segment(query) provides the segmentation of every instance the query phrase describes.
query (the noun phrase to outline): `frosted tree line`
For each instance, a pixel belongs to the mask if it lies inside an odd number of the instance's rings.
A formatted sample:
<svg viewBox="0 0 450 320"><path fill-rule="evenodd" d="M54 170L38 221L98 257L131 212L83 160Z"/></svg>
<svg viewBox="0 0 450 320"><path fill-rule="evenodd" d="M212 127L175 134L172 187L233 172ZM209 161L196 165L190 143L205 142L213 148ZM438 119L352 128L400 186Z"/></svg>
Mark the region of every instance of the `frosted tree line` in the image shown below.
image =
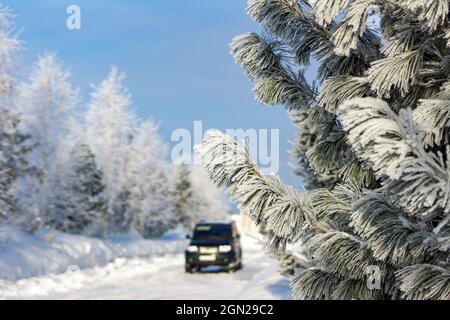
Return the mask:
<svg viewBox="0 0 450 320"><path fill-rule="evenodd" d="M159 237L172 228L181 227L188 228L201 219L215 220L225 218L227 208L220 193L214 189L206 173L196 167L170 164L167 159L168 147L161 139L158 133L158 124L152 120L140 120L133 109L130 93L124 83L125 75L114 66L106 79L93 86L89 101L84 105L79 90L70 83L71 73L53 53L45 53L37 59L27 80L17 81L18 66L16 62L21 43L8 33L11 28L11 16L8 10L0 9L0 223L13 223L31 231L41 227L50 227L63 231L105 238L109 234L136 231L146 238ZM181 193L180 185L187 186Z"/></svg>
<svg viewBox="0 0 450 320"><path fill-rule="evenodd" d="M287 245L304 247L309 262L301 268L290 268L291 282L295 299L450 299L450 135L450 40L449 2L445 0L424 1L420 0L391 1L357 0L249 0L247 10L251 18L263 27L264 34L246 33L233 39L231 46L232 55L251 80L256 100L265 105L284 106L301 129L292 153L299 163L297 171L302 177L305 192L284 184L277 176L264 176L252 161L246 147L219 131L212 132L200 148L206 166L217 185L227 189L240 204L241 211L267 230L266 241L267 249L289 265L294 265L284 258ZM306 81L304 71L313 64L318 67L316 82ZM368 26L367 21L372 12L378 12L372 21L380 20L379 25Z"/></svg>

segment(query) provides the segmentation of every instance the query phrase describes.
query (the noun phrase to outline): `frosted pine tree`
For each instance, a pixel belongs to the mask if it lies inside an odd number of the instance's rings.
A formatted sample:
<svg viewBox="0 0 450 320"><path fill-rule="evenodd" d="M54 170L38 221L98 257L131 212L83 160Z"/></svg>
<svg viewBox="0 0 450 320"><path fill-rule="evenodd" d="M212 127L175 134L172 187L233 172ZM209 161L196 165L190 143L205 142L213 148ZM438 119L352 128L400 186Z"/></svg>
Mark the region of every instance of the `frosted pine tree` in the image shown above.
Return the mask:
<svg viewBox="0 0 450 320"><path fill-rule="evenodd" d="M134 115L131 111L131 96L123 83L125 75L113 67L107 78L94 88L85 116L86 127L85 140L95 156L100 168L103 172L109 211L111 232L124 231L129 229L133 220L130 216L128 202L131 196L127 186L127 166L130 154L130 147L132 139L135 133L136 120Z"/></svg>
<svg viewBox="0 0 450 320"><path fill-rule="evenodd" d="M20 130L32 137L27 142L29 146L33 146L33 150L28 156L29 161L40 173L37 179L29 178L21 183L20 195L23 200L22 207L28 207L28 211L35 211L38 216L42 218L44 223L51 214L52 206L51 200L53 192L52 188L57 172L58 147L67 129L66 125L72 110L78 102L78 90L69 83L70 72L62 67L54 54L48 53L39 58L35 64L30 76L29 82L22 83L19 87L17 106L21 115Z"/></svg>
<svg viewBox="0 0 450 320"><path fill-rule="evenodd" d="M193 192L192 185L190 179L190 172L189 168L186 164L182 163L177 166L174 181L174 185L172 193L172 210L175 217L176 224L177 224L189 229L192 228L196 221L193 221L193 209L194 205L193 200Z"/></svg>
<svg viewBox="0 0 450 320"><path fill-rule="evenodd" d="M147 238L152 238L159 237L174 226L174 218L170 208L170 200L169 183L167 170L167 166L164 160L167 153L167 147L162 141L158 134L158 125L152 121L146 121L140 125L138 131L133 137L129 151L129 158L127 166L128 173L127 188L130 192L129 205L132 212L134 228L143 236Z"/></svg>
<svg viewBox="0 0 450 320"><path fill-rule="evenodd" d="M54 207L51 223L55 228L65 232L80 233L97 236L104 236L106 231L107 207L107 200L104 194L105 187L103 183L103 176L102 171L98 169L95 157L87 145L78 145L71 153L69 169L67 172L56 184L54 200Z"/></svg>
<svg viewBox="0 0 450 320"><path fill-rule="evenodd" d="M25 175L29 171L28 164L25 159L26 154L29 152L29 148L22 146L29 137L18 131L18 126L20 122L19 116L14 108L13 99L16 87L15 73L16 65L15 55L20 47L20 42L10 35L12 25L11 18L11 12L4 7L0 7L0 115L0 221L5 220L14 220L18 217L17 210L17 188L16 184L18 177Z"/></svg>
<svg viewBox="0 0 450 320"><path fill-rule="evenodd" d="M10 35L13 26L12 17L12 13L6 8L0 5L0 44L1 48L0 53L0 94L2 107L11 107L10 102L11 96L16 83L14 76L16 65L16 53L20 48L21 42L14 37Z"/></svg>
<svg viewBox="0 0 450 320"><path fill-rule="evenodd" d="M228 216L228 205L225 199L225 195L212 183L207 172L203 166L197 165L193 165L190 169L190 180L193 192L192 197L193 206L191 209L193 213L194 220L220 221L227 220Z"/></svg>
<svg viewBox="0 0 450 320"><path fill-rule="evenodd" d="M10 218L14 213L16 199L15 182L16 173L15 166L15 157L11 156L15 153L15 135L17 122L15 118L6 110L2 107L0 107L0 221Z"/></svg>
<svg viewBox="0 0 450 320"><path fill-rule="evenodd" d="M428 1L417 0L399 1L335 1L249 0L247 9L251 18L263 26L266 35L247 33L235 38L231 45L231 54L251 79L257 101L268 106L284 105L286 109L303 114L302 130L311 130L318 136L304 154L317 175L336 175L336 186L329 188L312 188L301 194L274 176L264 176L251 160L247 148L215 130L200 147L205 165L216 184L227 189L240 204L241 212L260 224L266 224L266 243L270 252L281 254L288 243L303 246L313 266L291 278L294 298L302 299L450 299L450 174L448 162L449 151L450 89L448 74L450 51L450 30L448 26L449 2L444 0ZM306 81L303 71L313 63L318 63L317 90ZM380 23L373 28L367 25L367 17L374 8L379 8Z"/></svg>
<svg viewBox="0 0 450 320"><path fill-rule="evenodd" d="M181 163L177 167L174 184L174 189L172 193L172 210L175 216L177 223L190 230L198 222L202 220L209 221L217 221L226 220L228 208L223 196L211 182L203 167L195 166L191 166Z"/></svg>
<svg viewBox="0 0 450 320"><path fill-rule="evenodd" d="M15 200L14 175L15 175L13 165L14 159L10 159L14 149L14 137L17 124L17 120L6 107L10 97L12 82L10 71L14 62L12 53L16 50L19 44L15 40L10 38L7 33L10 26L10 15L8 11L0 7L0 46L3 48L0 54L0 103L1 101L0 110L0 221L10 217L13 213Z"/></svg>
<svg viewBox="0 0 450 320"><path fill-rule="evenodd" d="M0 106L0 221L7 220L11 222L22 223L24 219L29 220L20 214L20 210L18 205L17 182L19 178L33 174L33 168L28 163L26 158L31 149L23 145L29 140L29 136L25 135L18 131L19 118L8 110Z"/></svg>
<svg viewBox="0 0 450 320"><path fill-rule="evenodd" d="M151 174L154 178L146 189L147 191L146 197L141 200L142 206L140 211L136 213L135 221L134 222L136 230L145 238L158 238L165 234L167 231L176 226L176 219L173 212L171 211L170 192L169 180L165 170L156 170L155 175Z"/></svg>

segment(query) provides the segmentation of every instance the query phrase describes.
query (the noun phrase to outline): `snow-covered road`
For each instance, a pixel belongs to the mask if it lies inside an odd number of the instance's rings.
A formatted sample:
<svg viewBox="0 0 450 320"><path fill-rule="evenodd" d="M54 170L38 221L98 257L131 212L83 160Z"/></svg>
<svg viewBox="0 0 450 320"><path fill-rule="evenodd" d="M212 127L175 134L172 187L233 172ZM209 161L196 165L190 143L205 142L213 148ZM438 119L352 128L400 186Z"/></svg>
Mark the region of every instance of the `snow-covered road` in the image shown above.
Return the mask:
<svg viewBox="0 0 450 320"><path fill-rule="evenodd" d="M202 273L184 274L184 257L180 254L171 254L146 259L142 258L134 259L119 259L103 267L80 270L75 269L71 272L28 279L11 282L0 283L0 299L145 299L278 299L291 299L287 280L277 273L278 263L264 255L259 244L253 238L243 236L244 268L236 273L227 273L216 270L208 270Z"/></svg>

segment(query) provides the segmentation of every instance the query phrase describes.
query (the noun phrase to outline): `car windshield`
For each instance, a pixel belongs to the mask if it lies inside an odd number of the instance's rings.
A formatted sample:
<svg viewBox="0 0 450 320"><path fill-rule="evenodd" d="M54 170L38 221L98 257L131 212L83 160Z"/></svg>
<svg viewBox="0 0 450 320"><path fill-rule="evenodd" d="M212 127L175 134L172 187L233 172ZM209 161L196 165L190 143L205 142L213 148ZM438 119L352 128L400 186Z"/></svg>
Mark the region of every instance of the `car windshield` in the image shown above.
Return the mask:
<svg viewBox="0 0 450 320"><path fill-rule="evenodd" d="M198 241L225 241L231 239L231 226L223 224L204 224L202 225L197 225L194 232L193 240Z"/></svg>

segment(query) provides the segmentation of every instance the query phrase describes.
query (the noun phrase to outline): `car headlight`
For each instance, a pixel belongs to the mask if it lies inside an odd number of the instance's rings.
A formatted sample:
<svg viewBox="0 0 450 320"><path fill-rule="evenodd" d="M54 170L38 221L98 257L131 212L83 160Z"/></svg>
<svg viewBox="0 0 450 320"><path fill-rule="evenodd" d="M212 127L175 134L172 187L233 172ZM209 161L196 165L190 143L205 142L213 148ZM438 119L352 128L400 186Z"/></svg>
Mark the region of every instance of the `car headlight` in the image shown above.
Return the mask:
<svg viewBox="0 0 450 320"><path fill-rule="evenodd" d="M191 253L198 252L198 247L196 246L191 245L187 247L187 251Z"/></svg>
<svg viewBox="0 0 450 320"><path fill-rule="evenodd" d="M219 252L226 253L232 251L232 246L230 245L222 245L220 246L219 247Z"/></svg>

